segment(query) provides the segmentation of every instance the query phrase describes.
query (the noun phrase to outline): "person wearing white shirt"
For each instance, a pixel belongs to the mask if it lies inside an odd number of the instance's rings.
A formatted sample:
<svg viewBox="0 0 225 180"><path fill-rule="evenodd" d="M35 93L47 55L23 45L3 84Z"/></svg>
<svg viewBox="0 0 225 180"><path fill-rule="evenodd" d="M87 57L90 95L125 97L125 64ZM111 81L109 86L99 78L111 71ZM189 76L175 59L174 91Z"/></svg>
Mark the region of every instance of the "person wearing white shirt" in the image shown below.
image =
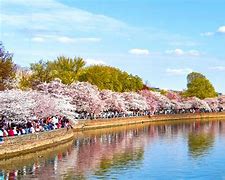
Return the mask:
<svg viewBox="0 0 225 180"><path fill-rule="evenodd" d="M30 133L35 133L35 130L33 126L30 128Z"/></svg>
<svg viewBox="0 0 225 180"><path fill-rule="evenodd" d="M3 131L1 129L0 131L0 143L1 145L4 141L3 137L4 135Z"/></svg>

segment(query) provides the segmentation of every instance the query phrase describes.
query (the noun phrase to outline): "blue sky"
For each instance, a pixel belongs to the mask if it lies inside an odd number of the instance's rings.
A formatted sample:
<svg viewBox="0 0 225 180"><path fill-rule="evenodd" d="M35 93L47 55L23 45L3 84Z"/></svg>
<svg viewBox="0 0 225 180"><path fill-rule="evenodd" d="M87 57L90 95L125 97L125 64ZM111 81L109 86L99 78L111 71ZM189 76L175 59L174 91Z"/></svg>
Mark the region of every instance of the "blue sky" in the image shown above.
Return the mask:
<svg viewBox="0 0 225 180"><path fill-rule="evenodd" d="M168 89L174 89L181 90L186 88L186 75L192 71L197 71L203 73L213 84L218 92L225 92L224 80L225 76L225 13L224 9L225 5L225 1L219 0L126 0L22 0L0 0L0 39L4 44L6 49L14 53L14 60L22 66L26 66L41 59L48 60L54 60L58 55L72 56L81 56L90 64L100 63L118 67L130 73L139 75L152 86Z"/></svg>

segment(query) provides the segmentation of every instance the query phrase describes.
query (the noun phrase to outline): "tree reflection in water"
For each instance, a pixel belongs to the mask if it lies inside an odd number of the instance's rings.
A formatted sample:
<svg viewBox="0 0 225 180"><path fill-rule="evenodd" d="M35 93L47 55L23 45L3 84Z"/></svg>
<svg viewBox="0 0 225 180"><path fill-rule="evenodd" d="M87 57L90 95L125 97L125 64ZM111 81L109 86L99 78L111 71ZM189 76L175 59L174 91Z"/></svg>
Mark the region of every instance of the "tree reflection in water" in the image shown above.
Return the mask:
<svg viewBox="0 0 225 180"><path fill-rule="evenodd" d="M222 125L220 121L216 121L204 122L198 121L191 124L191 130L188 136L188 145L189 155L194 158L197 158L202 157L208 154L213 147L214 143L215 136L214 136L217 131L218 133L218 130L221 130Z"/></svg>
<svg viewBox="0 0 225 180"><path fill-rule="evenodd" d="M188 137L188 143L189 151L190 155L194 158L197 158L206 155L210 150L213 146L214 140L214 136L212 134L208 133L190 133Z"/></svg>
<svg viewBox="0 0 225 180"><path fill-rule="evenodd" d="M77 139L75 143L78 148L78 151L75 168L75 172L81 174L87 174L87 172L92 172L100 175L107 171L108 171L112 168L116 168L120 166L126 166L126 168L130 164L138 166L139 161L143 158L144 147L145 141L148 137L144 135L143 130L134 129L126 130L115 132L116 131L106 132L100 132L92 134L82 139Z"/></svg>
<svg viewBox="0 0 225 180"><path fill-rule="evenodd" d="M143 149L137 149L135 152L131 151L128 150L121 154L115 154L112 159L103 158L101 161L100 165L99 170L96 171L95 174L96 175L99 177L100 176L105 177L105 174L110 172L111 169L120 169L120 170L125 167L128 168L130 167L135 168L133 167L137 168L141 163L141 162L143 159L144 152Z"/></svg>
<svg viewBox="0 0 225 180"><path fill-rule="evenodd" d="M107 129L101 129L90 131L84 131L74 141L60 147L54 147L53 149L45 150L44 151L0 161L0 179L29 179L33 178L42 179L72 179L101 178L112 177L111 174L118 175L122 178L127 169L131 173L136 170L146 167L145 154L149 154L156 144L158 147L165 146L165 151L169 144L179 143L174 146L175 149L180 142L184 142L182 149L183 155L189 155L194 158L199 158L210 153L214 145L215 138L219 136L225 136L225 121L218 121L195 121L167 122L155 123ZM160 156L156 159L160 161L161 152L159 151L155 151L156 154L151 154L151 156ZM184 146L188 146L188 152ZM171 151L175 150L171 145ZM154 160L150 165L154 166Z"/></svg>

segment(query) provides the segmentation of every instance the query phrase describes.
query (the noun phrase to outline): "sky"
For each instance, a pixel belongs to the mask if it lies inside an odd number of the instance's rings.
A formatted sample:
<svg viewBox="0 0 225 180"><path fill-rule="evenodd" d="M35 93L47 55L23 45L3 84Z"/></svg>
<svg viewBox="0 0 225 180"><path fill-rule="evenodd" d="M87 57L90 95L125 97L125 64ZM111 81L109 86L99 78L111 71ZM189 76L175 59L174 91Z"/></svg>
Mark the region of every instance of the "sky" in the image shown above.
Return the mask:
<svg viewBox="0 0 225 180"><path fill-rule="evenodd" d="M106 0L0 0L0 41L2 41L6 50L14 53L14 61L21 66L29 67L30 63L38 62L40 60L54 60L58 56L62 55L70 57L80 56L84 58L88 65L93 64L103 64L117 67L132 74L139 76L152 87L157 87L165 89L182 90L186 88L186 77L189 72L196 71L202 73L211 81L217 91L225 94L225 86L224 82L225 74L225 1L221 0Z"/></svg>

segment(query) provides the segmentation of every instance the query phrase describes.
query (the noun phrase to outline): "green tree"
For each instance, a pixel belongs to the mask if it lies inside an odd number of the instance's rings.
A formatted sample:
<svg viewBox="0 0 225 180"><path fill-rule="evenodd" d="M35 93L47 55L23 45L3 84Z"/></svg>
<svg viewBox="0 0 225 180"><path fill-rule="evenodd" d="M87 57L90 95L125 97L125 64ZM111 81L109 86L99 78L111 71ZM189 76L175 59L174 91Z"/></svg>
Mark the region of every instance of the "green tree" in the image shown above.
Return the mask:
<svg viewBox="0 0 225 180"><path fill-rule="evenodd" d="M53 78L50 75L50 70L48 66L49 62L46 62L42 60L41 60L37 63L35 63L31 64L30 70L31 69L33 73L32 72L32 77L37 80L41 82L48 82Z"/></svg>
<svg viewBox="0 0 225 180"><path fill-rule="evenodd" d="M30 68L32 71L32 75L29 77L22 77L20 83L20 84L22 88L26 88L30 86L34 88L39 84L42 82L49 82L57 78L61 79L62 83L66 84L70 84L74 82L75 81L77 81L82 69L85 65L85 61L81 58L70 58L62 56L61 56L56 59L57 60L51 61L45 61L41 60L37 63L35 63L31 64Z"/></svg>
<svg viewBox="0 0 225 180"><path fill-rule="evenodd" d="M144 84L143 86L143 82L141 78L136 75L137 76L134 76L131 74L127 76L127 74L125 71L121 77L120 81L123 83L122 90L123 92L130 91L137 91L143 88Z"/></svg>
<svg viewBox="0 0 225 180"><path fill-rule="evenodd" d="M10 82L15 78L16 70L16 66L13 61L12 59L13 55L10 53L5 51L3 44L0 41L0 90L5 90L6 88L10 88Z"/></svg>
<svg viewBox="0 0 225 180"><path fill-rule="evenodd" d="M31 88L32 88L32 82L31 77L33 76L29 75L28 75L24 73L25 74L22 74L19 80L19 81L18 85L19 89L23 90L27 90Z"/></svg>
<svg viewBox="0 0 225 180"><path fill-rule="evenodd" d="M184 93L183 95L187 97L193 97L193 96L197 97L201 99L213 97L217 96L217 94L213 86L207 78L203 75L202 74L193 72L194 73L190 73L187 77L188 84L187 85L187 89Z"/></svg>
<svg viewBox="0 0 225 180"><path fill-rule="evenodd" d="M126 72L123 72L119 69L114 67L99 65L91 65L93 66L86 67L83 71L79 78L79 81L83 81L88 82L95 85L100 89L107 89L118 92L131 91L136 91L142 89L143 85L142 79L140 77L131 75Z"/></svg>
<svg viewBox="0 0 225 180"><path fill-rule="evenodd" d="M33 88L37 87L35 86L41 83L42 82L49 82L54 79L53 78L51 75L51 72L49 68L49 62L48 62L41 60L37 63L32 63L30 67L31 71L32 71L32 75L30 77L26 77L25 79L25 77L21 80L25 81L22 83L30 84L32 88ZM26 80L30 82L25 82Z"/></svg>
<svg viewBox="0 0 225 180"><path fill-rule="evenodd" d="M165 95L168 93L166 90L162 89L161 91L160 89L160 94Z"/></svg>
<svg viewBox="0 0 225 180"><path fill-rule="evenodd" d="M61 79L62 83L66 84L70 84L76 81L85 81L97 86L100 89L107 89L118 92L133 91L137 91L143 88L143 82L141 78L120 70L120 69L114 67L99 65L94 65L85 67L85 61L81 58L77 57L73 58L63 57L65 56L61 56L56 59L57 60L44 62L45 61L40 61L37 63L31 64L31 68L32 72L31 76L22 76L19 86L23 89L26 89L30 87L35 88L38 83L44 82L48 82L57 78Z"/></svg>
<svg viewBox="0 0 225 180"><path fill-rule="evenodd" d="M85 65L86 64L84 60L82 58L78 57L72 58L61 56L56 59L56 60L52 62L48 62L48 69L50 70L50 74L51 78L58 78L62 80L62 83L66 84L70 84L74 82L75 81L77 81L82 69Z"/></svg>
<svg viewBox="0 0 225 180"><path fill-rule="evenodd" d="M187 77L187 84L189 84L194 80L197 78L201 78L205 79L206 78L203 74L196 72L192 72L188 74Z"/></svg>

